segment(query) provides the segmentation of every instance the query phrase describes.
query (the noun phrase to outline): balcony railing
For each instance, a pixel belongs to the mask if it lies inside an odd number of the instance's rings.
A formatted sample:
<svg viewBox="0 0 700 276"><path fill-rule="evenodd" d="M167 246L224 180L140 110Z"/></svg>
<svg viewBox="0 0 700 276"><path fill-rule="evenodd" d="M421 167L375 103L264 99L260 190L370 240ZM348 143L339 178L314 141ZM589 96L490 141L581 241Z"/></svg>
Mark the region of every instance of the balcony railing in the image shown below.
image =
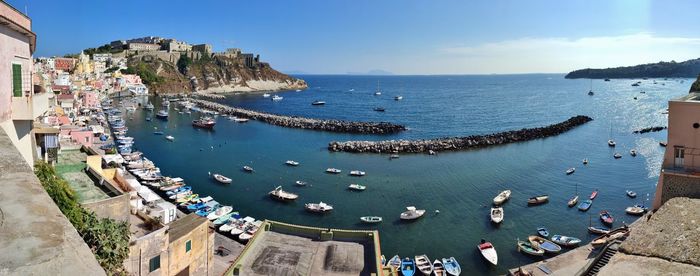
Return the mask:
<svg viewBox="0 0 700 276"><path fill-rule="evenodd" d="M45 113L49 108L49 93L38 93L33 95L30 97L12 97L12 120L33 120L38 117Z"/></svg>

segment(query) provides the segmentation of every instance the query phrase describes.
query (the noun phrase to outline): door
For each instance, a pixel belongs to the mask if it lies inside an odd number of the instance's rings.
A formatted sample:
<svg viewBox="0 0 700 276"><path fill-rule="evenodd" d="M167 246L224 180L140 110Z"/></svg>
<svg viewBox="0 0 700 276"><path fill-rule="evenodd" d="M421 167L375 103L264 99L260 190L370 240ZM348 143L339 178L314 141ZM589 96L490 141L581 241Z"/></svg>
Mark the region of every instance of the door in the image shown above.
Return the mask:
<svg viewBox="0 0 700 276"><path fill-rule="evenodd" d="M674 149L674 163L675 167L680 168L684 166L684 148L680 147L678 147Z"/></svg>

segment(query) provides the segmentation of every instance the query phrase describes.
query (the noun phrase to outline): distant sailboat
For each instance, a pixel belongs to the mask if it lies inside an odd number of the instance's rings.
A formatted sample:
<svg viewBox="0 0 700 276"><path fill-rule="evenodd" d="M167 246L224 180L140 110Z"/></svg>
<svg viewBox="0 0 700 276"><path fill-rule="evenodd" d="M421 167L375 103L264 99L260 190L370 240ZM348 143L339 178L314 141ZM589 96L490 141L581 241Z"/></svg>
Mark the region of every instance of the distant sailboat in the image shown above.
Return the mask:
<svg viewBox="0 0 700 276"><path fill-rule="evenodd" d="M593 96L594 94L593 90L592 89L592 84L593 80L591 77L590 82L590 88L588 94L589 96Z"/></svg>
<svg viewBox="0 0 700 276"><path fill-rule="evenodd" d="M382 94L379 86L379 81L377 81L377 87L375 92L374 95L378 96Z"/></svg>

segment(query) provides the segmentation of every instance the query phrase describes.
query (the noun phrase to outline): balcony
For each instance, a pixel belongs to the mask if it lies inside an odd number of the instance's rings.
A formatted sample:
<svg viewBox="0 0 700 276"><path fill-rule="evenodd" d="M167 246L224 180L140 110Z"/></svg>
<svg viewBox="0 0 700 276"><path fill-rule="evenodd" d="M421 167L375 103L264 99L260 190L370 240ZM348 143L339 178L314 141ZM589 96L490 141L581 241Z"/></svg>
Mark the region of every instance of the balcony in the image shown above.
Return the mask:
<svg viewBox="0 0 700 276"><path fill-rule="evenodd" d="M12 97L12 120L33 120L48 111L49 107L49 101L50 93L39 93L31 95L33 97Z"/></svg>

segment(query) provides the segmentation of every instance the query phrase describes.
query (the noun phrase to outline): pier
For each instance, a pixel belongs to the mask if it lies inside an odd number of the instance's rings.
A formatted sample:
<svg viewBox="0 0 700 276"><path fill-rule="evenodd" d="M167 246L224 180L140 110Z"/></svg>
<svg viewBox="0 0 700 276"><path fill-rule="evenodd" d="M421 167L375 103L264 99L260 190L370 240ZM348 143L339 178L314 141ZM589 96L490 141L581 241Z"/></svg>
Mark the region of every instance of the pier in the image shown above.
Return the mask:
<svg viewBox="0 0 700 276"><path fill-rule="evenodd" d="M559 135L585 123L592 121L591 117L578 115L562 122L543 127L533 128L528 128L485 135L475 135L464 137L457 137L419 140L398 140L376 141L350 141L340 142L334 141L329 143L328 150L335 152L374 153L421 153L447 151L465 150L525 141L544 138Z"/></svg>
<svg viewBox="0 0 700 276"><path fill-rule="evenodd" d="M388 134L395 133L406 130L406 126L383 122L358 122L338 120L329 120L317 119L279 115L249 110L241 108L233 107L205 100L198 99L194 99L190 101L204 108L214 110L222 114L231 115L243 118L247 118L279 126L294 128L317 130L335 132L369 134Z"/></svg>

